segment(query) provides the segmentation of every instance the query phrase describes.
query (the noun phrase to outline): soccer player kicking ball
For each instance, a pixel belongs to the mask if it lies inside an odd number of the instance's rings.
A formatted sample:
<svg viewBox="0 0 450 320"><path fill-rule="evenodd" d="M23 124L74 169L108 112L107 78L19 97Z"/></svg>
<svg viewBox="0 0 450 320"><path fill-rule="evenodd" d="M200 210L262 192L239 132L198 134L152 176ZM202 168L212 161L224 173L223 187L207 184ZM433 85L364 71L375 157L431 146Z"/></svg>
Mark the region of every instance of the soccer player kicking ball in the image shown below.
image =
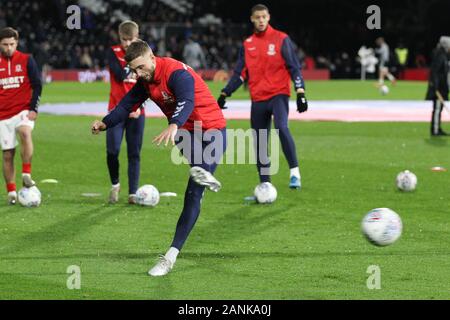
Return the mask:
<svg viewBox="0 0 450 320"><path fill-rule="evenodd" d="M37 110L40 97L42 90L42 85L39 71L35 60L29 55L21 52L17 50L19 35L17 31L9 27L0 30L0 142L3 153L3 172L8 194L8 203L14 205L17 200L14 160L17 143L17 134L21 141L22 175L23 186L27 187L31 187L36 184L31 178L31 163L33 152L32 132L37 115Z"/></svg>
<svg viewBox="0 0 450 320"><path fill-rule="evenodd" d="M384 81L386 77L391 81L392 85L396 86L396 80L394 76L390 73L389 68L392 63L390 61L390 49L388 45L383 37L378 37L375 42L378 48L374 49L379 57L379 78L377 86L380 88L384 86Z"/></svg>
<svg viewBox="0 0 450 320"><path fill-rule="evenodd" d="M143 138L145 121L144 108L140 107L136 111L131 113L127 118L106 132L107 160L107 164L112 185L109 197L109 203L117 203L119 199L120 186L119 179L119 155L124 132L127 144L128 168L128 203L132 204L136 203L136 193L139 184L140 168L140 155ZM132 42L138 39L139 29L138 25L132 21L124 21L119 26L119 31L120 45L112 46L108 51L107 58L109 66L111 85L108 112L112 111L120 101L131 89L137 82L134 75L127 66L124 58L126 50Z"/></svg>
<svg viewBox="0 0 450 320"><path fill-rule="evenodd" d="M290 169L290 176L289 187L293 189L301 189L301 177L296 152L295 143L288 127L289 100L290 94L290 78L294 83L297 95L297 110L301 113L307 111L308 106L305 94L305 87L301 72L301 66L289 37L284 33L274 29L269 25L270 17L269 11L266 6L259 4L252 8L250 18L255 30L254 34L244 41L239 56L233 75L218 99L219 107L224 108L226 97L228 97L241 86L247 78L251 97L251 127L256 131L255 140L257 159L257 167L261 183L270 182L268 154L268 134L267 141L260 141L259 130L270 130L272 115L274 119L275 128L278 129L283 152L288 162Z"/></svg>
<svg viewBox="0 0 450 320"><path fill-rule="evenodd" d="M216 192L221 188L220 182L215 179L213 174L222 155L226 148L226 123L221 110L205 83L192 69L181 62L170 58L156 57L146 42L139 40L132 43L127 50L125 58L131 70L137 74L138 82L120 102L112 112L100 121L95 121L92 126L92 133L97 134L101 131L108 130L127 118L129 114L138 108L146 99L151 98L160 108L167 118L169 125L162 133L155 137L153 141L159 146L162 142L166 146L170 143L179 147L191 166L190 177L185 194L184 205L176 227L175 235L170 249L148 273L152 276L164 276L172 269L178 255L199 215L202 197L205 187ZM207 134L209 138L202 139L202 134ZM209 156L207 150L213 150Z"/></svg>

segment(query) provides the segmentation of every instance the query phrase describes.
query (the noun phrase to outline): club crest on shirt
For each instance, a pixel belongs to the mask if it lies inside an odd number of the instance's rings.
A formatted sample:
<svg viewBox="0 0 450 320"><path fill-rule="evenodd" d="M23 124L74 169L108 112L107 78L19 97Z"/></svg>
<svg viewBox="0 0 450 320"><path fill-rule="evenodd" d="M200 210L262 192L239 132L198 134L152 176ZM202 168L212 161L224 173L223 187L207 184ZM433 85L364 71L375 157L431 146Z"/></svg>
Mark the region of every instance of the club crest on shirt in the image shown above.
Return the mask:
<svg viewBox="0 0 450 320"><path fill-rule="evenodd" d="M272 56L276 54L275 48L275 44L269 44L268 49L268 50L267 54Z"/></svg>
<svg viewBox="0 0 450 320"><path fill-rule="evenodd" d="M22 72L22 66L19 64L17 64L15 68L15 72Z"/></svg>
<svg viewBox="0 0 450 320"><path fill-rule="evenodd" d="M165 91L161 91L161 94L163 98L165 104L166 103L174 103L175 101L175 99L167 93Z"/></svg>

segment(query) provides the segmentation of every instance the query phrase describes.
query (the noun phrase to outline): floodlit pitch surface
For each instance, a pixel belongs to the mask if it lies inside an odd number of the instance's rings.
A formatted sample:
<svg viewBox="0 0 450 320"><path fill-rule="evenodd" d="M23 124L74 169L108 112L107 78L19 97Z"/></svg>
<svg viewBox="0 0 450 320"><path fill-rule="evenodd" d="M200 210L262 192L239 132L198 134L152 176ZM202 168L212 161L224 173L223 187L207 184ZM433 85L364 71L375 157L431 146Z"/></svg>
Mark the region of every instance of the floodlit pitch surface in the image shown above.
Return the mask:
<svg viewBox="0 0 450 320"><path fill-rule="evenodd" d="M89 128L94 117L42 115L34 131L35 151L33 166L34 180L57 179L58 184L38 184L42 194L42 206L33 209L6 206L6 199L0 206L0 298L5 299L401 299L450 299L450 219L450 172L431 172L434 166L450 167L450 138L429 138L428 123L395 123L291 122L290 127L297 143L304 188L300 191L289 190L287 164L282 158L280 172L272 180L278 191L277 203L262 206L244 203L243 198L252 192L257 182L255 165L220 165L216 175L224 187L218 194L206 192L200 217L173 270L166 278L150 278L147 273L159 254L164 253L171 241L182 204L188 168L171 164L170 150L151 145L150 140L166 126L166 120L147 119L142 158L141 184L152 183L162 192L176 192L178 197L163 198L155 209L127 205L126 156L124 147L121 156L122 192L119 205L107 205L109 183L106 165L105 136L91 136ZM365 213L376 207L390 207L401 216L404 226L403 236L394 245L382 248L372 246L361 236L360 223ZM395 189L395 175L406 168L418 175L418 186L415 192L403 193ZM67 289L68 267L76 265L81 269L81 289ZM380 289L369 289L366 284L371 275L366 271L373 265L380 267ZM249 121L231 120L229 128L248 128ZM82 197L82 193L102 194L97 197ZM353 87L350 82L344 95L349 95ZM21 162L15 159L19 171Z"/></svg>

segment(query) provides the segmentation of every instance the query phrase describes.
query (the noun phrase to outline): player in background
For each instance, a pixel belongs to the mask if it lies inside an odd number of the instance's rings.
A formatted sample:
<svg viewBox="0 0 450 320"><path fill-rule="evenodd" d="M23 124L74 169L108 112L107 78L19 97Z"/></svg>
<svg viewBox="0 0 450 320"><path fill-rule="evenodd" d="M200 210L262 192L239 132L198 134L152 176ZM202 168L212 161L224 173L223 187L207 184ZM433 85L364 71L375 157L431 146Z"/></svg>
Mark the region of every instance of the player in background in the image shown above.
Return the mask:
<svg viewBox="0 0 450 320"><path fill-rule="evenodd" d="M109 203L117 203L119 199L120 186L119 177L119 155L124 132L127 145L128 169L128 201L131 205L136 203L136 198L135 194L139 186L140 168L140 155L143 139L145 121L144 108L140 107L136 111L131 113L128 117L106 133L107 160L107 164L112 185L109 197ZM110 113L115 107L137 82L135 78L134 73L130 71L124 58L127 49L132 42L138 39L139 31L138 25L132 21L124 21L119 26L118 34L119 32L120 45L112 46L107 53L107 59L109 67L111 85L108 109Z"/></svg>
<svg viewBox="0 0 450 320"><path fill-rule="evenodd" d="M21 144L22 172L22 178L23 186L28 187L34 186L35 184L31 177L31 166L33 151L32 131L34 127L38 111L38 106L42 90L41 76L36 63L34 59L28 54L23 53L17 50L19 35L17 31L12 28L8 27L0 30L0 142L3 152L3 173L8 194L8 203L12 205L16 203L17 198L14 160L18 134Z"/></svg>
<svg viewBox="0 0 450 320"><path fill-rule="evenodd" d="M201 203L205 187L216 192L221 188L221 183L214 178L213 174L222 155L226 148L226 122L220 109L206 84L194 70L181 62L170 58L155 57L152 51L146 42L139 40L132 43L128 49L125 58L131 70L137 74L138 82L128 94L122 99L114 110L100 121L95 121L92 126L92 133L97 134L101 131L112 129L143 103L146 99L151 98L160 108L167 118L169 124L167 128L152 141L159 145L163 142L166 147L169 142L173 145L177 144L180 150L191 166L190 175L184 199L184 205L176 227L174 238L171 246L167 252L149 272L150 276L162 276L166 274L172 269L178 254L195 224L199 215ZM212 139L202 138L205 133ZM210 155L205 151L214 150Z"/></svg>
<svg viewBox="0 0 450 320"><path fill-rule="evenodd" d="M446 36L441 36L437 48L433 51L429 79L428 89L426 99L433 101L433 109L431 123L431 136L445 136L448 134L441 128L441 117L442 111L445 106L445 102L448 101L449 88L450 62L450 37Z"/></svg>
<svg viewBox="0 0 450 320"><path fill-rule="evenodd" d="M390 49L388 45L385 41L383 37L378 37L375 42L378 47L375 50L379 58L379 72L378 87L383 86L386 77L391 81L392 85L396 85L396 80L394 76L389 72L389 67L391 62L390 59Z"/></svg>
<svg viewBox="0 0 450 320"><path fill-rule="evenodd" d="M224 108L226 98L231 96L247 79L251 98L251 127L258 132L262 129L270 130L272 115L273 115L275 128L278 129L283 152L290 167L290 176L289 187L295 189L301 188L301 178L294 140L288 127L289 99L291 93L290 80L293 80L297 96L297 110L301 113L307 111L308 106L305 94L305 86L301 71L301 66L290 38L284 33L274 29L269 25L270 17L268 8L264 5L258 4L251 9L251 15L250 19L254 26L254 34L244 41L234 71L233 75L226 86L222 91L218 100L219 107ZM263 159L268 159L268 141L261 141L257 132L255 138L258 171L260 182L270 182L270 175L265 173L270 167L270 163Z"/></svg>

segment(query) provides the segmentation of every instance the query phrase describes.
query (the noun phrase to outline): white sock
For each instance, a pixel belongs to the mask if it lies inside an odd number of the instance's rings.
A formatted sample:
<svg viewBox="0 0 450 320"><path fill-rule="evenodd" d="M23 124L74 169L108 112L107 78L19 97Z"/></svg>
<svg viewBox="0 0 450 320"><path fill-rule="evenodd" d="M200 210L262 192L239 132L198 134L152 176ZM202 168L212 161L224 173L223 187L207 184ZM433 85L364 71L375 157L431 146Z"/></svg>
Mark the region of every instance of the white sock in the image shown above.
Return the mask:
<svg viewBox="0 0 450 320"><path fill-rule="evenodd" d="M12 192L8 192L8 196L17 196L17 192L15 191L10 191Z"/></svg>
<svg viewBox="0 0 450 320"><path fill-rule="evenodd" d="M116 188L120 187L120 183L116 183L118 184L114 184L113 183L112 188Z"/></svg>
<svg viewBox="0 0 450 320"><path fill-rule="evenodd" d="M169 260L173 263L175 263L176 260L179 253L179 250L177 248L173 247L171 247L167 252L165 255L165 258Z"/></svg>
<svg viewBox="0 0 450 320"><path fill-rule="evenodd" d="M291 177L294 176L300 179L301 178L300 174L299 167L294 167L296 168L291 168L290 171L290 175Z"/></svg>
<svg viewBox="0 0 450 320"><path fill-rule="evenodd" d="M379 79L378 83L379 83L380 86L384 84L384 80L383 79Z"/></svg>
<svg viewBox="0 0 450 320"><path fill-rule="evenodd" d="M22 173L22 177L26 176L31 177L31 174L29 173Z"/></svg>

